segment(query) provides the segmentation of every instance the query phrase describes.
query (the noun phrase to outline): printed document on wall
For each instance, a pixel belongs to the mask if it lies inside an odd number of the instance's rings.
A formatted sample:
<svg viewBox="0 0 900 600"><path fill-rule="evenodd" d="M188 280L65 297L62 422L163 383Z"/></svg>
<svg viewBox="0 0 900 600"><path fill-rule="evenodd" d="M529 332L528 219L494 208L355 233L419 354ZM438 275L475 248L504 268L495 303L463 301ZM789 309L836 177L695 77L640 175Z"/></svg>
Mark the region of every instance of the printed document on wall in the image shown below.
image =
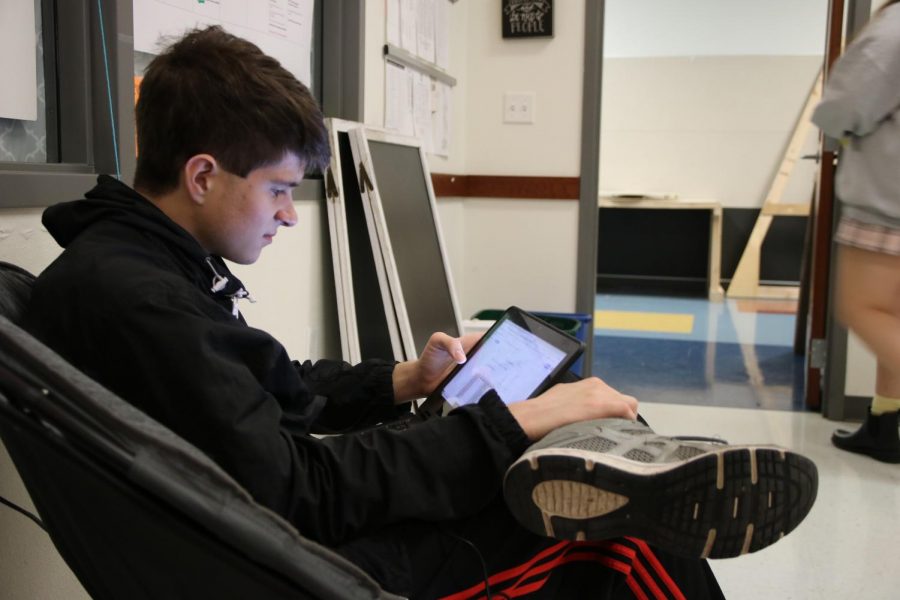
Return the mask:
<svg viewBox="0 0 900 600"><path fill-rule="evenodd" d="M419 57L431 63L435 63L435 27L436 9L435 0L419 0L418 4L417 25L417 47L416 51Z"/></svg>
<svg viewBox="0 0 900 600"><path fill-rule="evenodd" d="M414 54L417 52L418 34L417 36L418 18L418 5L417 0L400 0L400 21L401 47L406 50Z"/></svg>
<svg viewBox="0 0 900 600"><path fill-rule="evenodd" d="M1 0L0 5L0 72L3 76L3 84L0 88L0 118L35 121L37 117L37 85L35 4L33 0Z"/></svg>
<svg viewBox="0 0 900 600"><path fill-rule="evenodd" d="M432 114L433 149L433 153L441 156L448 157L450 153L451 110L452 87L437 80L434 84L434 103L435 109Z"/></svg>
<svg viewBox="0 0 900 600"><path fill-rule="evenodd" d="M412 89L412 72L404 67L386 60L385 111L385 128L409 136L414 135Z"/></svg>
<svg viewBox="0 0 900 600"><path fill-rule="evenodd" d="M433 152L432 117L432 79L427 75L413 72L413 107L415 135L420 141L426 152Z"/></svg>
<svg viewBox="0 0 900 600"><path fill-rule="evenodd" d="M189 29L211 25L221 25L226 31L246 39L259 46L262 51L279 60L283 66L305 84L310 86L313 12L314 0L206 0L202 2L195 0L134 0L134 50L157 55L168 42L165 38L177 38Z"/></svg>
<svg viewBox="0 0 900 600"><path fill-rule="evenodd" d="M437 0L435 18L435 62L441 69L448 70L450 65L450 5L449 0Z"/></svg>

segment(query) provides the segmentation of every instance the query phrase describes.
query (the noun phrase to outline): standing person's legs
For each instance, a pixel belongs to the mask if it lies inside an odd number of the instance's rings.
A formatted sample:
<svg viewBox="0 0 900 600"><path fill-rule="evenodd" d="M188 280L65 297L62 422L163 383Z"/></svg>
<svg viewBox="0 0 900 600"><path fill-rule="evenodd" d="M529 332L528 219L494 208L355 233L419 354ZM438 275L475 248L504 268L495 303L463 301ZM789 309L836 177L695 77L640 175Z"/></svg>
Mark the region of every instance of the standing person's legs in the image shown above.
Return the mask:
<svg viewBox="0 0 900 600"><path fill-rule="evenodd" d="M900 397L900 323L900 257L840 244L838 255L837 286L837 317L863 340L876 356L885 370L878 374L885 379L878 382L885 394Z"/></svg>
<svg viewBox="0 0 900 600"><path fill-rule="evenodd" d="M837 318L857 335L876 356L877 364L875 394L868 418L857 432L837 431L832 439L834 444L843 449L866 454L886 462L900 462L900 437L898 433L900 410L900 256L843 245L839 246L837 280Z"/></svg>

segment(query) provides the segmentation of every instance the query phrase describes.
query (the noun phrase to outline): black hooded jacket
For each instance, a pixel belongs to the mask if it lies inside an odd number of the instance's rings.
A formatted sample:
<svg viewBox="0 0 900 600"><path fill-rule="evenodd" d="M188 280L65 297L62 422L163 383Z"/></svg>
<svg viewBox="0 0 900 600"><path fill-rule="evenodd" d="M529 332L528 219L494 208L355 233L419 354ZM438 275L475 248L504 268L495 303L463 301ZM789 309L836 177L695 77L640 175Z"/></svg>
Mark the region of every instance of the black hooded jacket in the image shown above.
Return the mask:
<svg viewBox="0 0 900 600"><path fill-rule="evenodd" d="M208 255L194 238L138 193L112 178L102 175L85 199L53 206L44 212L43 223L65 251L38 277L25 318L26 328L78 368L206 452L262 503L293 522L304 536L335 546L390 524L413 519L435 521L457 518L475 513L497 496L504 471L527 446L527 437L495 394L489 392L480 403L400 433L383 430L319 438L311 433L355 430L393 415L392 363L371 360L355 366L336 361L292 362L281 344L265 332L251 327L233 309L244 288L219 257Z"/></svg>

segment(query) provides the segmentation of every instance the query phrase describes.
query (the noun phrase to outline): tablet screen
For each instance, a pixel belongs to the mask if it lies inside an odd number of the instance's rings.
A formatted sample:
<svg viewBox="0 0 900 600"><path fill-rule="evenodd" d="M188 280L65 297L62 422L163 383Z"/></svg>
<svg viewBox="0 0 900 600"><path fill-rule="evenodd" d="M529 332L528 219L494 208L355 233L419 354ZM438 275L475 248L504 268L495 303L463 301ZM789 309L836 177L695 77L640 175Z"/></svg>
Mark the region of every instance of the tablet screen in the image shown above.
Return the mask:
<svg viewBox="0 0 900 600"><path fill-rule="evenodd" d="M528 399L534 390L547 378L566 356L564 352L509 320L503 320L489 338L445 387L443 391L444 399L454 407L477 402L489 389L494 389L505 402Z"/></svg>
<svg viewBox="0 0 900 600"><path fill-rule="evenodd" d="M453 408L478 402L489 389L495 390L503 401L509 403L527 399L543 391L549 383L579 356L584 346L580 341L528 313L512 307L495 324L469 354L467 362L457 368L433 394Z"/></svg>

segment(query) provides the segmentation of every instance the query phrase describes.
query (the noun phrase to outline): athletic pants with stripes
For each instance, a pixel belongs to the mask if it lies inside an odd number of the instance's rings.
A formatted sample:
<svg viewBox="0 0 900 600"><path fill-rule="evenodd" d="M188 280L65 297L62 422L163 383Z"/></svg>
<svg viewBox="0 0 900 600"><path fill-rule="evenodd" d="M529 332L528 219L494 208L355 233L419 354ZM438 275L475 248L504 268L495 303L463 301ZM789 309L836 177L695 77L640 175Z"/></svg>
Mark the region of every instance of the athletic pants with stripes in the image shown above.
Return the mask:
<svg viewBox="0 0 900 600"><path fill-rule="evenodd" d="M725 598L706 561L676 557L653 548L641 540L629 537L601 541L571 542L539 537L524 530L513 519L499 499L475 517L442 524L414 522L388 528L339 548L339 552L368 572L385 590L414 599L476 600L489 598L495 600L518 598L564 600L618 598L703 600Z"/></svg>

